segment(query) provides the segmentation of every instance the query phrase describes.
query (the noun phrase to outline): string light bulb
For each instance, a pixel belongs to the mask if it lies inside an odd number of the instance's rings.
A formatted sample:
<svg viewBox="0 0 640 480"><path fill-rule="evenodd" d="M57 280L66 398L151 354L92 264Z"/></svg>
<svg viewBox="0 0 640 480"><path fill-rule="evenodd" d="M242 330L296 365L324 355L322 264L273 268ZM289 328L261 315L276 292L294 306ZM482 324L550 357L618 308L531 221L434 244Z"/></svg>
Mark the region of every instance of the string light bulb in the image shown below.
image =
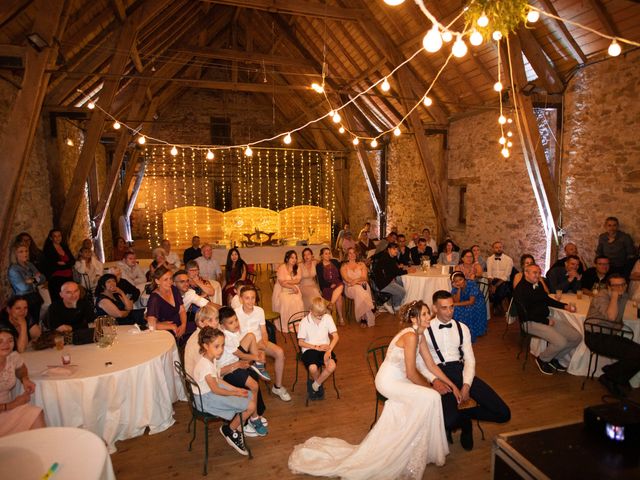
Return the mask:
<svg viewBox="0 0 640 480"><path fill-rule="evenodd" d="M468 47L460 35L455 42L452 48L452 52L455 57L460 58L464 57L468 51Z"/></svg>
<svg viewBox="0 0 640 480"><path fill-rule="evenodd" d="M488 26L489 22L489 19L484 12L483 12L481 16L477 19L477 24L478 26L483 28Z"/></svg>
<svg viewBox="0 0 640 480"><path fill-rule="evenodd" d="M345 129L342 125L339 129L339 133L343 134L345 131Z"/></svg>
<svg viewBox="0 0 640 480"><path fill-rule="evenodd" d="M501 40L503 36L501 31L497 30L493 32L492 35L493 40L498 41L500 41Z"/></svg>
<svg viewBox="0 0 640 480"><path fill-rule="evenodd" d="M373 148L376 148L378 145L378 143L376 139L375 138L370 142L370 146Z"/></svg>
<svg viewBox="0 0 640 480"><path fill-rule="evenodd" d="M509 118L508 117L507 122L508 124L512 124L513 123L513 119Z"/></svg>
<svg viewBox="0 0 640 480"><path fill-rule="evenodd" d="M622 50L620 45L615 38L614 38L608 48L608 54L613 57L616 57L620 55Z"/></svg>
<svg viewBox="0 0 640 480"><path fill-rule="evenodd" d="M252 157L253 153L253 152L250 146L247 146L244 152L245 156L250 157Z"/></svg>
<svg viewBox="0 0 640 480"><path fill-rule="evenodd" d="M425 95L423 102L423 104L427 107L431 106L433 104L433 100L428 96Z"/></svg>
<svg viewBox="0 0 640 480"><path fill-rule="evenodd" d="M357 146L359 143L359 139L356 137L355 137L352 142L354 146L355 145Z"/></svg>
<svg viewBox="0 0 640 480"><path fill-rule="evenodd" d="M170 149L170 154L175 157L176 155L177 157L178 152L177 148L175 147L177 146L173 146L171 150Z"/></svg>
<svg viewBox="0 0 640 480"><path fill-rule="evenodd" d="M321 85L315 82L313 83L312 83L311 87L315 92L319 93L323 93L324 91L324 87Z"/></svg>
<svg viewBox="0 0 640 480"><path fill-rule="evenodd" d="M396 127L393 132L394 136L398 137L399 136L401 135L401 131L399 127Z"/></svg>
<svg viewBox="0 0 640 480"><path fill-rule="evenodd" d="M333 122L336 123L340 123L342 119L341 118L340 114L337 112L336 111L332 117Z"/></svg>
<svg viewBox="0 0 640 480"><path fill-rule="evenodd" d="M508 131L507 133L507 137L511 138L513 136L513 132L512 131Z"/></svg>
<svg viewBox="0 0 640 480"><path fill-rule="evenodd" d="M207 159L209 160L213 160L214 158L214 153L210 150L208 150L206 156Z"/></svg>
<svg viewBox="0 0 640 480"><path fill-rule="evenodd" d="M507 141L505 137L503 135L501 138L500 136L499 142L501 145L505 145Z"/></svg>
<svg viewBox="0 0 640 480"><path fill-rule="evenodd" d="M474 30L470 36L469 40L472 46L477 46L481 45L483 41L483 37L482 35L479 31L475 30Z"/></svg>
<svg viewBox="0 0 640 480"><path fill-rule="evenodd" d="M508 158L510 155L509 149L505 147L501 150L501 154L502 154L504 158Z"/></svg>
<svg viewBox="0 0 640 480"><path fill-rule="evenodd" d="M113 125L113 129L115 130L119 130L121 128L121 124L116 120L117 121L114 121Z"/></svg>
<svg viewBox="0 0 640 480"><path fill-rule="evenodd" d="M503 86L501 82L499 81L495 83L493 87L494 91L499 92L503 90Z"/></svg>
<svg viewBox="0 0 640 480"><path fill-rule="evenodd" d="M540 16L540 13L536 10L531 9L527 14L527 22L531 23L535 23L539 20Z"/></svg>
<svg viewBox="0 0 640 480"><path fill-rule="evenodd" d="M506 145L507 145L508 148L510 148L514 145L513 144L511 141L508 141Z"/></svg>
<svg viewBox="0 0 640 480"><path fill-rule="evenodd" d="M385 92L388 92L390 89L390 85L387 78L385 76L385 78L381 85L381 90Z"/></svg>
<svg viewBox="0 0 640 480"><path fill-rule="evenodd" d="M506 117L504 115L500 115L498 119L498 123L502 125L504 125L507 121Z"/></svg>
<svg viewBox="0 0 640 480"><path fill-rule="evenodd" d="M433 53L438 51L442 46L443 40L438 27L435 23L433 26L427 33L423 39L423 46L426 51Z"/></svg>
<svg viewBox="0 0 640 480"><path fill-rule="evenodd" d="M89 101L87 105L87 108L91 110L93 110L95 107L95 103L93 101Z"/></svg>
<svg viewBox="0 0 640 480"><path fill-rule="evenodd" d="M71 138L67 138L66 141L66 145L68 146L72 146L70 147L74 146L74 143L72 139Z"/></svg>
<svg viewBox="0 0 640 480"><path fill-rule="evenodd" d="M283 140L285 144L290 145L292 141L292 137L291 137L290 133L287 133L284 138Z"/></svg>
<svg viewBox="0 0 640 480"><path fill-rule="evenodd" d="M453 38L453 36L451 32L449 30L445 30L442 34L441 36L443 41L446 43L450 42Z"/></svg>
<svg viewBox="0 0 640 480"><path fill-rule="evenodd" d="M146 139L144 135L140 135L137 140L138 144L143 145L146 143Z"/></svg>

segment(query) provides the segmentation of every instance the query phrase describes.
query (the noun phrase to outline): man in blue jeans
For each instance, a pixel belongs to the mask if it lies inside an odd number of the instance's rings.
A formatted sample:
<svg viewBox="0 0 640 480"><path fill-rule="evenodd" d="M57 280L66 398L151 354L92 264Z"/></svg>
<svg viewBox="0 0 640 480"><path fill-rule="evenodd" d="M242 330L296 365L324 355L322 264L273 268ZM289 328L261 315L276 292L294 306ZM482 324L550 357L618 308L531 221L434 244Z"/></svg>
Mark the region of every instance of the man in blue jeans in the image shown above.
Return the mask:
<svg viewBox="0 0 640 480"><path fill-rule="evenodd" d="M391 313L401 306L406 293L400 277L407 273L415 271L415 268L403 268L399 266L397 258L398 254L398 243L391 242L387 245L386 249L375 256L375 262L373 268L373 280L379 291L390 294L391 296L391 306L385 303L385 307Z"/></svg>

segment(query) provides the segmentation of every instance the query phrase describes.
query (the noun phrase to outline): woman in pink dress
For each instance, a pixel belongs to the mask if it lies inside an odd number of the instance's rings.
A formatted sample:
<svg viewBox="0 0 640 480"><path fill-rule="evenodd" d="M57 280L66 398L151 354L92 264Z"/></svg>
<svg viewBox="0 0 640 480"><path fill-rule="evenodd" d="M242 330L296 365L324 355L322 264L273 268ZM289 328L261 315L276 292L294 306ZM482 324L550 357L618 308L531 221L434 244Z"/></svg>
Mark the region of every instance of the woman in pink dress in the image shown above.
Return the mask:
<svg viewBox="0 0 640 480"><path fill-rule="evenodd" d="M29 403L31 395L35 392L35 384L29 379L27 368L18 352L14 350L14 335L7 329L0 326L0 436L7 435L36 428L46 427L42 409ZM12 391L18 378L21 382L25 392L12 399Z"/></svg>
<svg viewBox="0 0 640 480"><path fill-rule="evenodd" d="M355 318L359 320L362 327L371 327L375 325L375 315L373 312L374 306L368 281L368 272L364 263L356 261L357 255L354 247L347 250L347 261L341 267L341 275L345 285L345 293L347 297L354 300Z"/></svg>
<svg viewBox="0 0 640 480"><path fill-rule="evenodd" d="M305 310L310 310L311 303L311 299L321 296L321 293L317 283L316 270L317 262L314 257L311 249L307 247L302 252L302 257L303 261L299 264L299 269L301 273L301 281L299 287L301 292Z"/></svg>
<svg viewBox="0 0 640 480"><path fill-rule="evenodd" d="M288 322L292 315L298 312L304 311L304 306L299 286L301 279L301 273L298 267L298 258L295 250L288 250L285 255L283 264L278 267L277 272L277 280L275 283L272 296L272 309L280 314L283 328L288 329ZM279 322L275 326L280 327Z"/></svg>

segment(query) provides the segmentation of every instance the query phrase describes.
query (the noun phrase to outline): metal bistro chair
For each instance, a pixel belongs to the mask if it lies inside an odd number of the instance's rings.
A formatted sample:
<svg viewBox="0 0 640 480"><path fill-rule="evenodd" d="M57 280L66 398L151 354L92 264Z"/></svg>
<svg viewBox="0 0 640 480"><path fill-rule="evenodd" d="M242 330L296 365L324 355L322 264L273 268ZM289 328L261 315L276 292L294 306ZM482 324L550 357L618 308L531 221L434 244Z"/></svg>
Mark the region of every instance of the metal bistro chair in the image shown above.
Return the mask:
<svg viewBox="0 0 640 480"><path fill-rule="evenodd" d="M296 367L295 380L290 391L294 392L298 379L298 374L299 364L302 363L302 351L299 345L297 336L299 323L303 318L309 314L309 311L301 311L293 314L290 318L288 324L288 329L291 341L294 347L296 354ZM337 399L340 399L340 394L336 384L335 376L335 372L331 374L334 389L336 393ZM305 406L308 406L309 402L309 395L307 391ZM307 373L307 379L309 379L309 372L305 365L305 369Z"/></svg>
<svg viewBox="0 0 640 480"><path fill-rule="evenodd" d="M196 427L198 419L204 422L204 426L205 454L204 458L203 475L207 475L209 438L209 432L208 427L210 422L218 422L229 423L226 419L210 414L204 410L202 400L200 396L200 388L193 378L186 372L183 365L178 361L174 361L174 368L182 380L189 403L192 416L189 422L187 432L190 430L191 424L193 424L193 435L188 447L188 451L192 451L192 445L196 436ZM245 440L242 413L238 412L240 419L242 437L250 459L253 458L251 451ZM197 399L194 393L193 388L197 389Z"/></svg>
<svg viewBox="0 0 640 480"><path fill-rule="evenodd" d="M518 320L517 310L513 296L510 301L509 306L505 315L506 323L505 329L502 338L504 339L508 331L510 325L514 323Z"/></svg>
<svg viewBox="0 0 640 480"><path fill-rule="evenodd" d="M600 318L590 317L585 320L584 325L584 341L590 352L587 374L583 381L581 389L584 390L586 380L590 377L593 379L597 370L599 357L601 355L615 359L615 346L610 344L605 346L609 337L619 337L633 341L634 334L630 327ZM594 368L591 371L592 360L595 354Z"/></svg>
<svg viewBox="0 0 640 480"><path fill-rule="evenodd" d="M366 356L368 367L374 381L378 371L385 358L388 347L393 337L389 336L379 337L373 340L367 347ZM375 389L375 394L376 396L374 420L370 426L371 431L377 420L379 404L380 402L384 403L387 399Z"/></svg>
<svg viewBox="0 0 640 480"><path fill-rule="evenodd" d="M514 303L516 308L520 330L520 335L521 339L520 344L520 349L516 358L519 359L524 349L525 352L525 357L522 368L524 371L525 369L529 354L531 341L532 338L540 338L528 332L528 321L529 323L528 313L522 304L518 300L514 298Z"/></svg>

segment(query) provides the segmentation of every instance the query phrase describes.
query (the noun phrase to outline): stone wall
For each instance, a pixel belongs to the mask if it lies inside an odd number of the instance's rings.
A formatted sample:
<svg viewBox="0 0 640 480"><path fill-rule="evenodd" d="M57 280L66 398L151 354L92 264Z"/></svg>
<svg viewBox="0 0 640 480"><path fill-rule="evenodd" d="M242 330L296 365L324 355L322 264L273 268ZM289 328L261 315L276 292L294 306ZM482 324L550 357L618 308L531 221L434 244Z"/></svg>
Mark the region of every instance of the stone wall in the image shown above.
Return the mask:
<svg viewBox="0 0 640 480"><path fill-rule="evenodd" d="M567 233L565 240L575 242L588 262L593 260L598 234L603 232L604 219L608 216L617 216L620 221L620 229L630 233L637 245L640 240L640 103L640 50L583 68L571 79L565 94L564 122L561 176L561 194L563 214L563 227Z"/></svg>
<svg viewBox="0 0 640 480"><path fill-rule="evenodd" d="M354 151L349 154L347 162L348 172L347 201L348 219L350 223L352 231L357 235L359 231L366 222L371 222L372 226L377 220L376 212L363 174L357 154ZM375 152L369 152L369 158L373 166L376 175L379 175L379 155ZM379 182L379 177L376 177L376 181ZM374 234L378 236L378 230Z"/></svg>

